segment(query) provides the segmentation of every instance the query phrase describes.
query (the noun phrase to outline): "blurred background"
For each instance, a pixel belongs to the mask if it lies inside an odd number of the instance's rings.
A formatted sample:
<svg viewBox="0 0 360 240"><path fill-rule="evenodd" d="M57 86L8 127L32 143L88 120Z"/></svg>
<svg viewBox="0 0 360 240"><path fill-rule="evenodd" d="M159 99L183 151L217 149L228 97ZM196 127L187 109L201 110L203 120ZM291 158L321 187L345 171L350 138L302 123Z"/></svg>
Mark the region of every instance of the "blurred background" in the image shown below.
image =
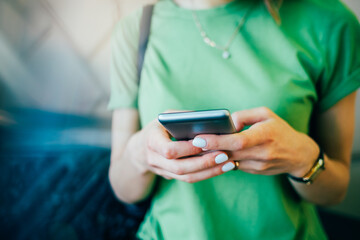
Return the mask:
<svg viewBox="0 0 360 240"><path fill-rule="evenodd" d="M151 0L145 0L0 0L0 207L0 239L129 239L134 233L148 203L144 203L137 206L123 204L116 201L111 192L107 179L109 160L111 113L106 107L109 99L109 69L110 51L109 42L114 25L119 19ZM356 117L357 116L349 192L344 202L338 206L320 210L324 219L329 222L341 220L345 225L360 224L360 150L360 96L357 97ZM360 0L344 0L351 10L360 18ZM331 218L335 213L338 218Z"/></svg>

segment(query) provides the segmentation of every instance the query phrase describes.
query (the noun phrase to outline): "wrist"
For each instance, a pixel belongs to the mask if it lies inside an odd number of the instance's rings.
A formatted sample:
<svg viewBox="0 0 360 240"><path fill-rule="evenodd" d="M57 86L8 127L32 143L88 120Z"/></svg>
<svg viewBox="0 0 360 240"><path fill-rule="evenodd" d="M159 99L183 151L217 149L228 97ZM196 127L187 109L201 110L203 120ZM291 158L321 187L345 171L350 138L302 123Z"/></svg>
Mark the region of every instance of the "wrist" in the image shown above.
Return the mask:
<svg viewBox="0 0 360 240"><path fill-rule="evenodd" d="M312 184L313 182L319 174L321 172L324 170L325 170L325 161L323 149L319 148L319 154L316 160L309 171L304 175L301 177L294 176L290 174L288 174L288 177L293 180L297 182L299 182L308 185Z"/></svg>
<svg viewBox="0 0 360 240"><path fill-rule="evenodd" d="M146 145L143 137L141 131L137 133L129 140L129 141L127 149L127 154L123 156L128 159L132 165L139 173L144 174L150 172L149 166L148 166L146 158L147 158L146 149Z"/></svg>
<svg viewBox="0 0 360 240"><path fill-rule="evenodd" d="M298 151L299 155L301 152L303 155L299 161L296 167L293 171L287 173L289 174L289 175L300 178L304 177L312 168L314 164L317 160L320 153L320 148L318 144L311 138L308 136L304 134L307 139L302 141L307 143L307 145L302 148ZM306 141L306 140L310 140L311 141Z"/></svg>

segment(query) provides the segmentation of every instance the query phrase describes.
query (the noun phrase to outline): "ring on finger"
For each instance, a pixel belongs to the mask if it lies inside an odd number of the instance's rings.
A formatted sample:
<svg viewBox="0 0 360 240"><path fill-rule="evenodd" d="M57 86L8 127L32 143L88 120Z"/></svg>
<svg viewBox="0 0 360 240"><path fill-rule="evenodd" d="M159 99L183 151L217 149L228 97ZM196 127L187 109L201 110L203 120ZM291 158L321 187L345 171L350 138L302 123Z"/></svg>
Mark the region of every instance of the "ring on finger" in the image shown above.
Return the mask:
<svg viewBox="0 0 360 240"><path fill-rule="evenodd" d="M234 161L235 165L234 169L232 170L239 170L240 162L238 161Z"/></svg>

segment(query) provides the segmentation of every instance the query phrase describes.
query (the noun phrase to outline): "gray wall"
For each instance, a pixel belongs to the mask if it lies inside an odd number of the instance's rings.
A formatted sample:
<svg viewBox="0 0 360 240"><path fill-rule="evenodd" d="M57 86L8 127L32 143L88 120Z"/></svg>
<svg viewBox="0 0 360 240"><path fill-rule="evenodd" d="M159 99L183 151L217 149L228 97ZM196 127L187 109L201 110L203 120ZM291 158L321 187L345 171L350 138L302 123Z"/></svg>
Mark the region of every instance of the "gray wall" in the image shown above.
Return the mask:
<svg viewBox="0 0 360 240"><path fill-rule="evenodd" d="M18 106L33 107L60 112L100 116L104 118L110 118L110 113L106 108L109 93L108 70L110 52L109 45L110 36L114 25L120 17L120 6L119 1L113 0L29 0L25 1L19 0L0 0L0 82L2 90L12 97L12 101L7 100L5 104Z"/></svg>

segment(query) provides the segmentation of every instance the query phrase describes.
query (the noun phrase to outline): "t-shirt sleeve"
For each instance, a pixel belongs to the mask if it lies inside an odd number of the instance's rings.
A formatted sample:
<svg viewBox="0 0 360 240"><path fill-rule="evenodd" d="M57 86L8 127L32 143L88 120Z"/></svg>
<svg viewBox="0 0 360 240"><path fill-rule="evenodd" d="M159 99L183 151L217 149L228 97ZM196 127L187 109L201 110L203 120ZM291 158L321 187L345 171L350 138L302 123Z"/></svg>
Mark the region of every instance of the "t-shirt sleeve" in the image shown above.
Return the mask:
<svg viewBox="0 0 360 240"><path fill-rule="evenodd" d="M137 95L138 91L137 70L137 58L139 35L139 27L142 10L141 8L131 15L124 18L117 23L113 32L111 42L111 49L110 78L110 100L108 106L108 108L112 110L120 108L137 108Z"/></svg>
<svg viewBox="0 0 360 240"><path fill-rule="evenodd" d="M328 29L324 52L323 73L317 83L318 99L317 107L320 112L324 112L330 108L343 98L358 89L360 85L360 26L358 21L352 13L344 7L344 9L341 14L335 18L335 20Z"/></svg>

